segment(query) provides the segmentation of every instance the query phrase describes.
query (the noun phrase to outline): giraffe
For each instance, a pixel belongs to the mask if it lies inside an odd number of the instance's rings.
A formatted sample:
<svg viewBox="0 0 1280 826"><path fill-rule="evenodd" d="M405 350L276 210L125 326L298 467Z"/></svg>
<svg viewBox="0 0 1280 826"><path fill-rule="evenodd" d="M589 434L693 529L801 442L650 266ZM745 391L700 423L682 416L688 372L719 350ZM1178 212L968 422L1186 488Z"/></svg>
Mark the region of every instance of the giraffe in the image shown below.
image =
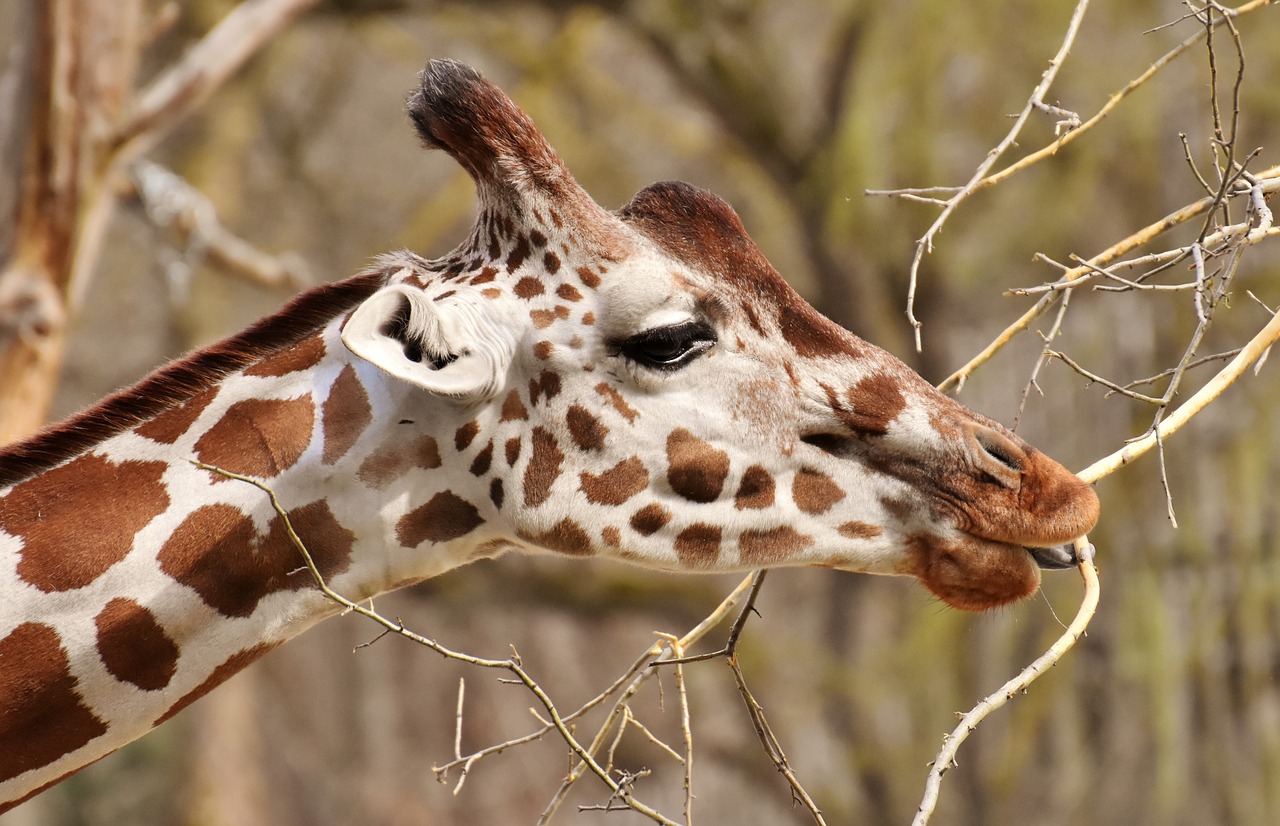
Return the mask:
<svg viewBox="0 0 1280 826"><path fill-rule="evenodd" d="M480 207L472 232L452 253L432 261L404 251L383 256L367 272L305 293L275 315L166 367L66 422L0 452L0 811L4 811L158 725L276 646L337 610L312 584L263 492L197 466L196 461L260 479L276 492L323 573L337 590L358 601L509 550L611 558L670 571L711 572L788 565L915 577L944 604L981 611L1025 597L1038 589L1040 569L1072 565L1066 543L1091 529L1100 511L1090 486L999 424L943 396L896 358L820 316L770 266L727 203L704 190L671 181L648 186L617 212L605 211L580 187L526 114L476 71L457 62L431 61L407 107L424 145L445 150L474 180Z"/></svg>

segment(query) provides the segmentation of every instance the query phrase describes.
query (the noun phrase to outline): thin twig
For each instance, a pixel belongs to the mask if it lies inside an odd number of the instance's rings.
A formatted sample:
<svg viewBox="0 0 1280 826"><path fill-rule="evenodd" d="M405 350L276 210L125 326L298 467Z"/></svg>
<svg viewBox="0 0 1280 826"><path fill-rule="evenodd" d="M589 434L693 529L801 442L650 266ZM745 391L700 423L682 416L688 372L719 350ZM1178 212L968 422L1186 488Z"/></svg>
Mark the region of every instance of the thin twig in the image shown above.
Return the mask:
<svg viewBox="0 0 1280 826"><path fill-rule="evenodd" d="M655 658L665 661L671 657L670 647L659 641L651 646L609 690L592 701L592 706L604 699L625 683L626 687L619 696L587 750L592 754L598 754L614 725L629 712L628 703L648 680L658 674L657 670L649 667ZM681 648L688 648L728 617L734 608L751 594L758 592L757 575L745 576L716 609L680 639ZM547 824L557 811L573 786L586 770L585 763L578 763L570 771L539 817L538 824ZM545 731L535 735L540 737ZM502 744L502 749L510 744Z"/></svg>
<svg viewBox="0 0 1280 826"><path fill-rule="evenodd" d="M1039 373L1051 355L1050 346L1060 333L1069 305L1071 293L1066 293L1063 298L1053 325L1048 333L1043 335L1044 345L1025 386L1022 394L1017 412L1014 418L1010 429L1016 432L1026 407L1032 389L1042 393L1037 381Z"/></svg>
<svg viewBox="0 0 1280 826"><path fill-rule="evenodd" d="M185 117L197 109L238 70L285 26L316 4L317 0L246 0L233 9L197 43L186 51L178 61L164 70L139 94L129 117L116 133L113 163L127 164L147 153L156 143Z"/></svg>
<svg viewBox="0 0 1280 826"><path fill-rule="evenodd" d="M749 615L755 611L754 604L769 570L765 569L753 573L750 578L750 590L739 615L730 629L725 645L721 649L706 654L658 660L650 663L650 667L685 664L719 658L734 658L738 642Z"/></svg>
<svg viewBox="0 0 1280 826"><path fill-rule="evenodd" d="M989 152L966 184L945 202L943 209L923 236L918 239L909 272L906 313L913 330L916 350L922 351L921 325L914 312L920 265L926 252L932 252L934 240L956 208L973 193L1005 151L1015 144L1024 126L1038 105L1043 105L1045 97L1073 45L1090 0L1077 0L1061 46L1050 62L1041 79L1005 137ZM1076 130L1068 130L1068 136Z"/></svg>
<svg viewBox="0 0 1280 826"><path fill-rule="evenodd" d="M1064 274L1062 281L1074 281L1091 272L1091 268L1100 268L1135 249L1145 245L1166 232L1216 207L1213 196L1206 196L1133 233ZM1050 293L1041 297L1035 304L1001 332L980 352L938 385L939 390L959 392L970 375L993 357L1056 301L1056 294ZM1252 245L1280 234L1275 227L1254 228L1244 224L1225 228L1206 237L1202 242L1208 248L1232 238L1240 245ZM1280 191L1280 164L1257 174L1258 179L1265 182L1268 192Z"/></svg>
<svg viewBox="0 0 1280 826"><path fill-rule="evenodd" d="M1224 360L1232 358L1240 352L1242 348L1236 348L1231 350L1197 359L1185 366L1187 370L1212 362ZM1156 382L1173 374L1177 371L1178 367L1170 368L1152 376L1142 379L1132 381L1125 385L1124 389L1131 389L1135 387Z"/></svg>
<svg viewBox="0 0 1280 826"><path fill-rule="evenodd" d="M1159 406L1165 405L1167 400L1135 392L1089 371L1061 352L1046 349L1046 354L1050 357L1058 359L1091 382L1102 385L1114 392L1136 400Z"/></svg>
<svg viewBox="0 0 1280 826"><path fill-rule="evenodd" d="M146 160L139 160L130 167L130 175L147 217L157 226L174 234L180 246L197 259L206 258L231 273L263 286L296 290L304 288L313 281L301 256L288 253L278 256L265 252L227 229L218 218L215 208L205 195L171 170ZM170 280L181 280L190 274L184 271ZM188 271L192 265L184 260L181 265Z"/></svg>
<svg viewBox="0 0 1280 826"><path fill-rule="evenodd" d="M691 724L689 703L684 680L684 668L682 664L677 664L674 669L674 677L680 709L681 727L684 745L684 785L685 801L684 806L685 826L692 826L693 820L692 814L693 796L692 774L693 760L693 738ZM674 660L680 660L684 655L683 647L677 637L667 634L659 635L669 643Z"/></svg>
<svg viewBox="0 0 1280 826"><path fill-rule="evenodd" d="M1242 375L1244 371L1280 338L1280 314L1277 314L1227 365L1189 399L1163 419L1155 430L1128 444L1124 448L1096 461L1078 474L1085 481L1091 483L1128 464L1147 452L1156 445L1156 431L1162 440L1173 434L1219 396Z"/></svg>
<svg viewBox="0 0 1280 826"><path fill-rule="evenodd" d="M762 708L748 689L744 675L736 657L731 657L727 660L733 674L740 694L746 705L758 738L770 759L789 784L794 801L798 802L808 810L815 823L825 826L825 820L820 808L804 788L795 774L781 745L769 724Z"/></svg>
<svg viewBox="0 0 1280 826"><path fill-rule="evenodd" d="M348 610L370 619L392 632L449 658L476 666L508 671L535 696L549 716L551 723L572 751L611 791L610 803L617 799L629 808L665 826L679 826L675 822L635 798L628 782L615 781L573 735L548 693L525 670L514 651L511 658L504 660L486 659L455 651L438 642L408 630L404 625L345 597L330 587L306 545L295 531L289 516L271 487L256 479L198 461L192 461L196 467L257 487L267 495L291 542L302 556L309 572L323 595Z"/></svg>
<svg viewBox="0 0 1280 826"><path fill-rule="evenodd" d="M987 177L973 187L974 192L996 185L1039 162L1055 155L1060 149L1084 135L1106 118L1123 100L1146 83L1163 68L1205 38L1206 34L1203 29L1190 36L1152 63L1146 70L1109 98L1106 104L1095 114L1076 128L1065 133L1050 144L1025 156L1014 163ZM1272 4L1275 0L1253 0L1229 11L1228 18L1234 19ZM1214 26L1221 25L1223 20L1215 21Z"/></svg>
<svg viewBox="0 0 1280 826"><path fill-rule="evenodd" d="M959 748L984 718L1020 693L1025 693L1029 685L1045 671L1056 664L1074 645L1083 634L1097 607L1100 591L1097 570L1093 562L1094 552L1086 537L1076 540L1076 551L1079 562L1078 566L1084 581L1085 589L1081 604L1074 619L1059 639L1044 653L1014 677L963 715L955 729L944 737L944 745L933 762L926 781L925 792L911 826L926 826L936 806L943 776L952 768L957 767L956 756Z"/></svg>

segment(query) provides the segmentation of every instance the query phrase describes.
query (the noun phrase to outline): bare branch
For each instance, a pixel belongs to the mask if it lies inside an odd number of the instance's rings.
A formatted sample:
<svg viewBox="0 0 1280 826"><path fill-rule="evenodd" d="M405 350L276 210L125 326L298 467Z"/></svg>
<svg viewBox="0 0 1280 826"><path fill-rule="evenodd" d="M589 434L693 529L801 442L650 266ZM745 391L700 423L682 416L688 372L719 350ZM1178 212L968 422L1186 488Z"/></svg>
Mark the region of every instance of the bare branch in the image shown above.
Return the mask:
<svg viewBox="0 0 1280 826"><path fill-rule="evenodd" d="M911 826L926 826L936 806L943 776L952 768L957 767L956 756L959 748L984 718L1020 693L1025 693L1031 682L1057 663L1074 645L1084 633L1097 607L1100 591L1093 546L1088 544L1087 536L1076 540L1076 552L1085 589L1081 604L1074 619L1063 634L1049 649L1018 674L962 716L958 725L949 735L944 736L944 745L933 762L926 781L925 793Z"/></svg>
<svg viewBox="0 0 1280 826"><path fill-rule="evenodd" d="M745 702L758 738L770 759L789 784L794 801L804 806L809 812L815 823L824 826L826 822L820 808L804 788L795 774L781 745L769 724L762 708L748 688L737 657L730 657L727 661L733 674L740 694Z"/></svg>
<svg viewBox="0 0 1280 826"><path fill-rule="evenodd" d="M511 658L504 660L482 658L455 651L434 640L422 636L409 630L400 621L393 621L375 611L345 597L331 588L318 568L308 548L296 532L288 514L279 501L273 489L259 480L195 460L193 465L204 470L257 487L267 495L291 542L303 557L307 569L325 597L353 612L370 619L389 631L449 658L480 667L507 670L536 697L550 718L550 722L573 752L611 791L608 807L616 801L664 826L679 825L634 797L631 786L638 774L615 780L577 740L548 694L525 670L515 652Z"/></svg>
<svg viewBox="0 0 1280 826"><path fill-rule="evenodd" d="M299 290L313 282L304 260L295 254L271 255L229 231L218 218L213 204L198 190L172 171L146 160L139 160L130 167L131 178L147 215L154 224L173 233L182 247L195 257L208 259L230 273L266 287Z"/></svg>
<svg viewBox="0 0 1280 826"><path fill-rule="evenodd" d="M1064 273L1060 284L1073 282L1103 267L1176 227L1214 208L1215 202L1213 196L1206 196L1133 233L1105 250ZM939 390L960 392L969 375L992 358L1055 302L1060 288L1044 295L981 351L939 385ZM1207 248L1217 251L1222 243L1232 239L1243 245L1252 245L1280 234L1274 226L1253 226L1246 222L1228 226L1206 236L1201 242ZM1274 166L1256 175L1264 194L1280 190L1280 166ZM1252 197L1253 186L1239 191ZM1181 254L1183 248L1163 254Z"/></svg>
<svg viewBox="0 0 1280 826"><path fill-rule="evenodd" d="M1044 98L1072 47L1090 0L1078 0L1061 45L1023 109L1006 135L978 166L968 183L947 201L940 214L922 237L918 240L909 273L906 313L912 327L917 351L922 349L921 331L922 323L915 317L914 310L920 265L925 252L932 252L933 241L955 209L974 192L979 184L1007 149L1013 146L1033 111L1044 102Z"/></svg>
<svg viewBox="0 0 1280 826"><path fill-rule="evenodd" d="M1156 445L1157 432L1162 440L1178 430L1220 395L1243 374L1246 369L1280 338L1280 314L1278 314L1239 352L1237 356L1187 401L1163 420L1154 431L1127 445L1123 448L1095 462L1078 474L1084 481L1092 483L1136 459Z"/></svg>
<svg viewBox="0 0 1280 826"><path fill-rule="evenodd" d="M145 154L174 126L197 108L270 40L298 16L316 4L318 0L245 0L228 14L175 64L167 68L140 93L129 116L117 131L114 139L116 162L127 163Z"/></svg>
<svg viewBox="0 0 1280 826"><path fill-rule="evenodd" d="M1028 400L1033 389L1043 394L1037 382L1038 375L1043 366L1052 355L1051 344L1058 337L1069 306L1071 294L1067 292L1063 297L1058 313L1048 334L1043 334L1044 345L1025 386L1021 397L1018 409L1010 429L1016 431L1021 421Z"/></svg>

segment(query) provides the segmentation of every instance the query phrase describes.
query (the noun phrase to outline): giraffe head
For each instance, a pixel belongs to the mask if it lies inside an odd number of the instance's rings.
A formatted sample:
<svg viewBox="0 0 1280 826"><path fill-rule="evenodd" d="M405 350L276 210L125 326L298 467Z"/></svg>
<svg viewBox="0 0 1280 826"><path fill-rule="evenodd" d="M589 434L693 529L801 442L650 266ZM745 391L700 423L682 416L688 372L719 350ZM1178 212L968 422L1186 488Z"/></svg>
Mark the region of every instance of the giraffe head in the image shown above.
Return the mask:
<svg viewBox="0 0 1280 826"><path fill-rule="evenodd" d="M409 112L425 144L448 151L475 179L480 213L469 238L448 257L430 262L407 255L386 259L393 275L347 319L342 338L352 352L383 372L409 405L458 424L446 459L470 471L472 494L450 488L399 520L401 545L468 534L483 523L479 554L513 547L610 556L668 569L715 571L782 565L821 565L854 571L915 576L943 602L976 611L1026 597L1039 586L1039 567L1064 567L1073 561L1060 546L1091 529L1099 514L1098 500L1089 485L1003 427L943 396L897 359L827 320L804 301L773 269L724 200L684 183L662 183L645 188L618 212L607 212L582 190L528 117L474 69L439 60L427 66Z"/></svg>

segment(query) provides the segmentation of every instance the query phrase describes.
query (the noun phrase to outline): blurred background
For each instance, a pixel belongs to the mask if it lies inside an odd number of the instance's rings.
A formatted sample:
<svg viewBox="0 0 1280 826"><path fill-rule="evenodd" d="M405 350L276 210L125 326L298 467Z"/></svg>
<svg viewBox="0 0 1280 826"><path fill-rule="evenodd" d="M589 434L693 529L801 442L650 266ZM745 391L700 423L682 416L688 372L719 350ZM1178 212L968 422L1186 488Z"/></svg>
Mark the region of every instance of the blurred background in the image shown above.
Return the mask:
<svg viewBox="0 0 1280 826"><path fill-rule="evenodd" d="M1008 128L1060 44L1075 2L793 0L454 2L426 0L325 0L290 24L147 155L206 195L226 229L287 264L286 287L254 283L157 221L126 185L70 323L51 416L63 417L186 350L223 337L285 302L295 281L341 279L396 247L439 256L465 235L476 206L470 181L446 155L420 149L402 107L426 59L451 56L476 65L531 114L582 184L610 209L653 180L685 179L727 198L776 267L822 311L941 382L1032 303L1001 293L1058 277L1032 254L1090 256L1203 194L1183 157L1182 132L1203 172L1212 175L1209 69L1203 45L1190 50L1125 101L1100 127L1029 171L972 198L953 216L923 268L916 313L924 323L924 352L915 353L903 311L913 245L938 213L929 205L864 196L864 189L963 183ZM1279 365L1247 377L1165 446L1168 484L1179 527L1172 527L1154 454L1099 483L1104 517L1095 534L1104 592L1088 637L1032 690L980 726L945 779L937 824L1266 824L1280 822L1280 404ZM378 629L346 616L286 645L150 735L3 817L0 824L532 824L571 763L564 745L550 739L480 761L457 797L430 770L452 757L458 678L467 678L463 753L535 728L523 690L394 638L352 652ZM800 777L831 823L906 824L916 810L928 765L956 717L1044 651L1076 610L1082 585L1071 571L1047 576L1043 596L979 617L945 608L912 582L803 569L771 573L741 645L745 673ZM662 631L683 633L717 604L738 579L668 577L614 564L508 558L474 565L379 601L380 611L458 650L502 658L512 645L562 708L574 708L613 680ZM696 819L704 824L811 823L760 748L727 668L710 661L687 669L694 715ZM1197 322L1189 293L1078 293L1058 346L1093 371L1123 383L1175 366ZM1199 25L1193 21L1149 32L1188 11L1171 0L1096 1L1049 99L1086 117ZM1018 432L1077 470L1147 430L1154 410L1101 389L1054 361L1041 372ZM1240 94L1239 155L1263 147L1256 170L1280 163L1280 14L1268 7L1238 19L1246 66ZM1280 305L1280 242L1251 249L1200 353L1240 347L1268 318L1244 290ZM223 0L144 3L141 27L179 7L140 54L139 86L172 62L237 4ZM959 396L970 407L1012 423L1042 341L1030 331L976 373ZM682 770L634 732L619 747L620 766L653 771L636 793L668 815L680 813ZM668 679L664 701L651 686L638 704L647 725L678 743L678 712ZM638 817L573 810L607 800L601 785L581 782L558 820L583 824ZM0 45L9 54L32 38L30 14L0 3ZM1053 140L1054 117L1035 116L1011 159ZM1223 29L1215 39L1225 108L1237 63ZM1214 372L1209 365L1190 374L1182 399Z"/></svg>

